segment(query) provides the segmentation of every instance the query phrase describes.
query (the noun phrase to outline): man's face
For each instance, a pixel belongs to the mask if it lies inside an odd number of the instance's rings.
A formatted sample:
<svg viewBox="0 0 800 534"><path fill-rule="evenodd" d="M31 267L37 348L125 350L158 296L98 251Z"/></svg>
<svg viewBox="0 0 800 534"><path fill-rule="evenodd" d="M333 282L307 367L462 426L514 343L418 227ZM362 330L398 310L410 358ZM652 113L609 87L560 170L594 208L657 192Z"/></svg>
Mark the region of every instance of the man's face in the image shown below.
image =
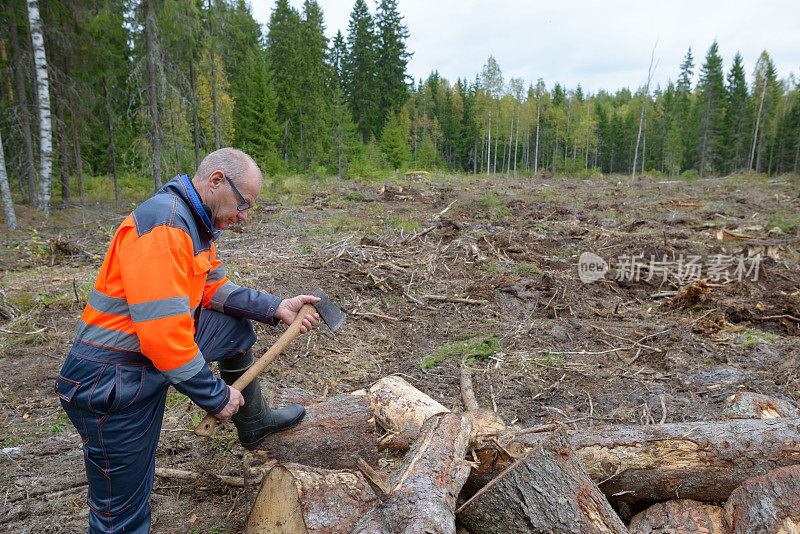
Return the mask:
<svg viewBox="0 0 800 534"><path fill-rule="evenodd" d="M215 228L225 230L238 221L247 221L247 210L238 208L244 203L252 207L260 191L260 181L254 172L250 172L244 177L232 185L222 171L217 171L209 177L210 184L210 195L207 203L212 210L212 222Z"/></svg>

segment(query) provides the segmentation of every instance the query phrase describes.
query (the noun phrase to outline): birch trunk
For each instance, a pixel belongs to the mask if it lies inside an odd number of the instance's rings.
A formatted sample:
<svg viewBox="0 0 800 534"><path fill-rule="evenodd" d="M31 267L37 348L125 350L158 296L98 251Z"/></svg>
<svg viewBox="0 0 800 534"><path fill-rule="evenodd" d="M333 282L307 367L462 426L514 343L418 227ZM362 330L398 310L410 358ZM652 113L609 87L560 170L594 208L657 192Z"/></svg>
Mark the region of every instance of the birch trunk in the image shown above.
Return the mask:
<svg viewBox="0 0 800 534"><path fill-rule="evenodd" d="M13 203L9 186L2 143L2 137L0 133L0 192L2 196L3 205L7 229L10 231L16 230L17 226Z"/></svg>
<svg viewBox="0 0 800 534"><path fill-rule="evenodd" d="M152 143L153 149L152 161L153 183L156 190L160 189L162 185L160 158L161 144L159 128L158 97L158 92L156 74L156 57L155 28L156 20L152 5L152 0L144 0L146 55L146 61L148 80Z"/></svg>
<svg viewBox="0 0 800 534"><path fill-rule="evenodd" d="M750 157L748 168L748 175L752 172L753 162L758 137L760 121L763 104L766 92L766 80L763 91L762 89L762 94L760 100L753 139L753 144Z"/></svg>
<svg viewBox="0 0 800 534"><path fill-rule="evenodd" d="M499 139L500 121L500 102L498 99L498 110L496 123L495 140L494 154L492 162L492 168L494 175L497 171L496 167L497 157Z"/></svg>
<svg viewBox="0 0 800 534"><path fill-rule="evenodd" d="M39 190L36 208L45 215L49 215L50 205L52 162L52 123L49 92L49 83L42 26L37 0L27 0L28 12L36 73L36 84L39 104L38 108L40 125L40 163Z"/></svg>
<svg viewBox="0 0 800 534"><path fill-rule="evenodd" d="M517 171L517 153L519 141L519 133L520 113L520 109L518 105L517 114L517 124L515 141L514 152L514 174L516 177Z"/></svg>
<svg viewBox="0 0 800 534"><path fill-rule="evenodd" d="M491 168L491 139L492 117L492 103L490 99L489 112L489 123L488 134L487 157L487 176L490 172Z"/></svg>
<svg viewBox="0 0 800 534"><path fill-rule="evenodd" d="M540 119L540 100L541 99L537 98L537 115L536 132L536 136L534 156L534 174L538 174L538 161L539 141Z"/></svg>
<svg viewBox="0 0 800 534"><path fill-rule="evenodd" d="M20 118L25 154L25 168L28 181L28 192L31 205L35 205L36 191L36 174L33 149L31 127L31 120L28 105L25 85L24 74L19 43L18 31L15 16L10 16L10 41L12 52L12 59L20 114Z"/></svg>
<svg viewBox="0 0 800 534"><path fill-rule="evenodd" d="M654 54L657 44L657 40L651 52L651 58L645 90L643 97L643 103L641 111L634 158L632 175L632 179L635 179L636 175L636 169L638 158L639 147L642 131L646 107L647 100L649 92L649 86L651 82L654 56ZM702 165L701 167L701 177L702 175Z"/></svg>

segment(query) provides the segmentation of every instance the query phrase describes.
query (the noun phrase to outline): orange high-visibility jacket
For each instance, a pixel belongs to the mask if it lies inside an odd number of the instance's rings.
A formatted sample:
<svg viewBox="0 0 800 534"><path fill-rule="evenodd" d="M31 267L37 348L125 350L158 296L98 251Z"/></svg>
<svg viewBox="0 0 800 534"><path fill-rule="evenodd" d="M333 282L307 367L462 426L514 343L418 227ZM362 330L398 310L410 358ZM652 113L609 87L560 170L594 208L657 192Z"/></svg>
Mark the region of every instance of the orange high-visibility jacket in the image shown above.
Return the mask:
<svg viewBox="0 0 800 534"><path fill-rule="evenodd" d="M219 231L214 229L196 191L186 174L176 177L131 213L119 227L109 248L83 314L73 350L79 354L84 346L84 352L137 353L143 355L180 391L211 413L218 413L228 402L228 391L223 381L212 374L194 339L197 318L201 307L232 315L274 324L273 314L282 299L236 285L225 277L225 269L215 255L214 240Z"/></svg>

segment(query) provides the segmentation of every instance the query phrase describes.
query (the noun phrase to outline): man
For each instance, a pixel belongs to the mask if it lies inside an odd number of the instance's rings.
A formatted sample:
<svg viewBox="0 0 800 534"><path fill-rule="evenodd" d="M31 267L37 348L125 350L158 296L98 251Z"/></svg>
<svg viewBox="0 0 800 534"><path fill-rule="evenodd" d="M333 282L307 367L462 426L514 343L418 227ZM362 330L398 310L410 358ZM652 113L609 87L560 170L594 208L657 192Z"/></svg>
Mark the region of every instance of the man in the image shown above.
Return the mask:
<svg viewBox="0 0 800 534"><path fill-rule="evenodd" d="M251 347L256 339L250 319L273 325L280 321L291 325L303 304L320 300L305 294L287 300L233 284L225 275L225 269L215 255L214 239L237 220L244 221L260 190L263 175L251 158L239 150L224 148L205 157L192 180L185 175L177 176L125 218L114 236L81 319L76 339L57 379L55 389L68 416L82 437L89 488L89 532L147 533L150 526L149 496L153 485L156 447L158 442L169 384L220 420L232 419L243 447L253 448L271 433L297 425L306 413L302 406L294 405L273 411L266 405L257 378L240 393L229 386L254 363ZM308 332L319 320L318 314L304 316L301 331ZM219 361L221 379L212 375L208 361Z"/></svg>

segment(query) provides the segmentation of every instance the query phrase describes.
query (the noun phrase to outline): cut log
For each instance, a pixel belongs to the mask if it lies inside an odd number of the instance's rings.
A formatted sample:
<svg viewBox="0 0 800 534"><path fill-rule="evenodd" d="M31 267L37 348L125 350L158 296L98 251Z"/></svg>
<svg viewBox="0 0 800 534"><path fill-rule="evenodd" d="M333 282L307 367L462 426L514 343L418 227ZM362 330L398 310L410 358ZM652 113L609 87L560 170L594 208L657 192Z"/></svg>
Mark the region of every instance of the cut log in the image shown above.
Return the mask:
<svg viewBox="0 0 800 534"><path fill-rule="evenodd" d="M249 452L255 458L249 461L252 465L261 465L268 458L276 459L281 463L296 463L326 469L356 469L358 457L362 458L370 465L377 466L377 448L374 416L368 400L365 396L343 394L328 398L304 398L301 403L305 405L307 412L303 420L294 428L270 435L256 450ZM283 406L297 401L298 395L295 389L277 388L274 403ZM246 454L245 463L249 464Z"/></svg>
<svg viewBox="0 0 800 534"><path fill-rule="evenodd" d="M576 533L628 533L626 528L602 493L588 476L570 445L564 432L560 431L551 435L475 495L458 510L457 518L469 531L494 534L551 533L571 534Z"/></svg>
<svg viewBox="0 0 800 534"><path fill-rule="evenodd" d="M800 532L800 466L791 466L777 469L765 474L748 480L732 493L725 506L725 520L733 534L795 534Z"/></svg>
<svg viewBox="0 0 800 534"><path fill-rule="evenodd" d="M682 499L655 504L632 518L629 527L630 534L728 534L728 530L724 522L724 513L722 507L702 503L694 500Z"/></svg>
<svg viewBox="0 0 800 534"><path fill-rule="evenodd" d="M410 450L390 483L391 495L364 516L353 530L353 534L394 534L398 533L455 534L455 507L457 497L469 472L469 467L464 460L470 432L468 420L455 413L434 416L428 419L421 429L419 437Z"/></svg>
<svg viewBox="0 0 800 534"><path fill-rule="evenodd" d="M724 417L729 418L746 419L750 418L761 419L767 419L783 417L800 417L800 409L794 404L788 401L752 392L738 392L726 400L722 409Z"/></svg>
<svg viewBox="0 0 800 534"><path fill-rule="evenodd" d="M381 449L388 447L406 451L416 439L424 422L431 416L449 412L451 411L398 376L388 376L381 379L368 389L368 397L378 423L390 433L378 443Z"/></svg>
<svg viewBox="0 0 800 534"><path fill-rule="evenodd" d="M252 534L274 534L281 533L304 534L342 534L350 532L360 517L375 505L377 499L360 474L347 471L336 471L313 468L296 464L282 464L274 467L266 474L255 499L247 521L247 533Z"/></svg>
<svg viewBox="0 0 800 534"><path fill-rule="evenodd" d="M738 419L632 427L615 425L568 431L569 440L589 475L613 502L653 502L682 498L709 501L725 501L733 490L749 478L760 475L777 468L800 463L800 418L780 418L757 420ZM537 446L548 434L521 431L501 438L502 450L490 443L476 451L480 464L473 472L468 488L479 489L529 449Z"/></svg>

